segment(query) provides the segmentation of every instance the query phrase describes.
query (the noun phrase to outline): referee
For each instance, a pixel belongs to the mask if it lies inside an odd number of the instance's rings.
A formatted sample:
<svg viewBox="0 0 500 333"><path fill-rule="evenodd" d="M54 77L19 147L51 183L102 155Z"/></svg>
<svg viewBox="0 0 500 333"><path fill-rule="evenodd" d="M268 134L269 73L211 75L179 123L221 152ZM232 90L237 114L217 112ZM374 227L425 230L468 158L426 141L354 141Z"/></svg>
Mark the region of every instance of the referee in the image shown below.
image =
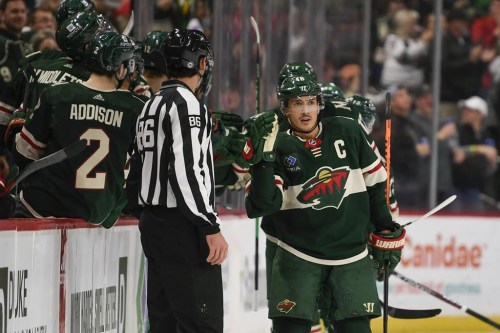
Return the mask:
<svg viewBox="0 0 500 333"><path fill-rule="evenodd" d="M137 121L136 147L142 161L142 172L139 199L144 206L139 224L143 249L148 261L148 310L151 333L168 332L184 333L205 332L223 333L223 298L221 266L227 255L228 245L219 228L219 219L215 211L215 199L210 117L205 105L196 98L210 85L213 57L211 47L205 36L200 31L175 29L167 35L164 52L169 80L163 82L161 89L144 107Z"/></svg>

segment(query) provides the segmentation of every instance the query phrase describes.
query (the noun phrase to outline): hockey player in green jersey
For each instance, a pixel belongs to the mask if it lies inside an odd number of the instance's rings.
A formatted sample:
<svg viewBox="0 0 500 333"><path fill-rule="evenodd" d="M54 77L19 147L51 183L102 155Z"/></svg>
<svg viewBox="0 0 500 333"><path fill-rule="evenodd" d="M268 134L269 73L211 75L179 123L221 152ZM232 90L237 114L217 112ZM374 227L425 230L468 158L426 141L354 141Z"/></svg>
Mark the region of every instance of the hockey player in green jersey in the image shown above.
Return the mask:
<svg viewBox="0 0 500 333"><path fill-rule="evenodd" d="M85 63L91 74L89 79L83 83L72 82L57 84L44 90L34 111L21 132L16 135L15 150L16 161L20 167L82 139L87 140L87 147L80 155L32 174L23 181L23 188L19 196L20 204L14 215L19 216L47 217L49 216L82 218L90 223L101 225L106 228L111 228L120 215L126 201L123 189L125 159L134 139L136 119L144 104L139 98L127 90L117 89L130 72L135 71L135 57L136 43L129 37L113 32L102 32L90 42L85 58Z"/></svg>
<svg viewBox="0 0 500 333"><path fill-rule="evenodd" d="M393 223L385 199L385 171L380 161L368 144L360 127L355 121L341 117L332 117L318 121L322 96L315 80L305 76L286 78L277 92L281 110L290 123L290 131L278 133L273 151L264 151L262 161L252 167L252 180L248 183L246 193L246 206L249 217L268 215L277 232L278 248L273 263L271 281L269 287L269 316L273 321L273 331L280 333L309 332L316 308L316 301L320 288L326 284L331 291L334 310L334 327L339 332L370 332L369 319L381 315L373 268L374 263L379 269L387 259L391 271L398 264L406 232L397 224ZM368 238L373 245L373 265L368 255L366 245ZM369 224L373 224L375 232L367 238L366 231Z"/></svg>
<svg viewBox="0 0 500 333"><path fill-rule="evenodd" d="M6 146L10 149L10 140L19 130L28 114L36 104L41 93L48 87L55 83L72 82L83 82L89 78L90 73L83 63L85 48L95 35L103 29L97 13L82 12L66 20L59 28L57 35L57 41L65 55L55 59L40 59L28 63L24 69L18 73L12 86L3 93L0 98L0 135L5 131L15 110L21 108L23 112L17 113L15 117L20 118L13 121L8 132L0 137L0 143L6 140Z"/></svg>

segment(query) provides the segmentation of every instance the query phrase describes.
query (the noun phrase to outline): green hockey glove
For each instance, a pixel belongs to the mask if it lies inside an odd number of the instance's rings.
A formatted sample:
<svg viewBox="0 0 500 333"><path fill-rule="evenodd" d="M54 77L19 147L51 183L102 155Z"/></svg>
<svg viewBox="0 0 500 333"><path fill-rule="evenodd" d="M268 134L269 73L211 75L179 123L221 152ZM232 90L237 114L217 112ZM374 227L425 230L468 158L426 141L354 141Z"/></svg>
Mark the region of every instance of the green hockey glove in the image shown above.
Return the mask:
<svg viewBox="0 0 500 333"><path fill-rule="evenodd" d="M221 134L220 131L212 133L212 139L215 165L220 166L229 164L235 162L245 168L249 168L250 166L249 160L253 157L253 148L250 141L246 137L246 136L231 128L223 128Z"/></svg>
<svg viewBox="0 0 500 333"><path fill-rule="evenodd" d="M251 161L251 165L259 162L263 159L266 161L274 161L274 155L273 151L274 145L278 131L278 124L276 115L271 110L251 117L244 122L244 132L250 140L254 149L254 156Z"/></svg>
<svg viewBox="0 0 500 333"><path fill-rule="evenodd" d="M394 222L394 227L392 231L388 233L375 232L369 234L369 244L371 247L371 253L374 266L376 269L381 270L384 268L384 262L389 261L389 275L393 271L399 263L401 258L401 250L403 249L406 235L406 230L398 224Z"/></svg>
<svg viewBox="0 0 500 333"><path fill-rule="evenodd" d="M235 129L240 132L242 131L244 122L242 117L240 115L230 112L218 111L214 111L216 112L212 112L212 116L216 118L219 121L226 127L231 127Z"/></svg>

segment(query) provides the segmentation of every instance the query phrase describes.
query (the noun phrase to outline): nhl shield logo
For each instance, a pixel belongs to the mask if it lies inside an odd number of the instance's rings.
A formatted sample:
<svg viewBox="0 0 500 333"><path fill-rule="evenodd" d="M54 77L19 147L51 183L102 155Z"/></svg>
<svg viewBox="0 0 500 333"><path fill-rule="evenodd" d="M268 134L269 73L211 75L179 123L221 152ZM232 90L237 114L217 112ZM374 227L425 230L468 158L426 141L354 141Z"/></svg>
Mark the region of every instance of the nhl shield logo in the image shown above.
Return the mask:
<svg viewBox="0 0 500 333"><path fill-rule="evenodd" d="M277 305L277 308L280 312L287 313L296 305L296 302L291 301L287 299L286 299L282 301Z"/></svg>
<svg viewBox="0 0 500 333"><path fill-rule="evenodd" d="M343 200L346 191L345 187L350 171L349 167L342 167L334 170L329 167L322 167L317 171L315 176L307 181L302 187L302 191L298 194L297 199L300 202L306 204L312 204L312 208L319 210L328 207L338 208Z"/></svg>

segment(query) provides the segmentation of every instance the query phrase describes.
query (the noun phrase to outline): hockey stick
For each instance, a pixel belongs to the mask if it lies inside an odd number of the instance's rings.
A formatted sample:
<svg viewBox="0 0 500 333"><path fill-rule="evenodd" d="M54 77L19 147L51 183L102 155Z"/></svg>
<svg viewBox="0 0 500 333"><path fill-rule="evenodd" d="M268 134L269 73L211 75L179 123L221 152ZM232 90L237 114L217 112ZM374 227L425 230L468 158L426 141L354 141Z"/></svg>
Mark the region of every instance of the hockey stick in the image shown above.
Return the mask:
<svg viewBox="0 0 500 333"><path fill-rule="evenodd" d="M406 227L414 223L424 219L434 214L442 209L447 206L454 201L457 197L456 195L452 195L434 208L422 216L413 221L411 221L403 225L402 226L402 227Z"/></svg>
<svg viewBox="0 0 500 333"><path fill-rule="evenodd" d="M387 207L391 206L390 205L390 179L391 157L391 107L390 103L391 99L391 95L388 91L386 94L385 127L385 150L386 170L387 174L386 185L386 197ZM388 305L389 283L389 261L385 259L384 264L384 285L383 320L383 332L387 333L388 329L388 311L389 313Z"/></svg>
<svg viewBox="0 0 500 333"><path fill-rule="evenodd" d="M125 27L122 33L124 35L129 36L134 26L134 10L131 10L129 19L126 26Z"/></svg>
<svg viewBox="0 0 500 333"><path fill-rule="evenodd" d="M87 140L84 139L77 141L68 146L57 151L38 160L34 161L27 166L17 178L6 186L4 193L0 193L0 196L3 196L7 193L20 182L33 173L39 170L49 166L60 162L64 160L75 156L84 150L87 144Z"/></svg>
<svg viewBox="0 0 500 333"><path fill-rule="evenodd" d="M466 306L462 305L455 301L450 299L444 295L430 288L407 277L398 272L394 271L392 274L407 283L431 295L468 314L494 327L500 331L500 324L474 311L470 309Z"/></svg>
<svg viewBox="0 0 500 333"><path fill-rule="evenodd" d="M250 21L252 27L255 32L256 38L256 48L257 46L256 55L256 113L259 114L260 112L260 35L259 28L256 21L252 15ZM255 222L255 270L254 274L255 302L255 310L257 310L258 299L259 281L259 237L260 219L256 217Z"/></svg>
<svg viewBox="0 0 500 333"><path fill-rule="evenodd" d="M387 309L388 315L394 318L401 319L419 319L430 318L436 316L441 313L442 309L408 309L398 308L387 305ZM385 307L385 303L381 300L379 300L382 306Z"/></svg>
<svg viewBox="0 0 500 333"><path fill-rule="evenodd" d="M386 170L387 174L386 185L386 197L387 205L390 206L390 196L391 190L390 186L391 166L391 130L392 126L391 115L391 96L390 92L386 92L386 99L385 122L385 148Z"/></svg>

